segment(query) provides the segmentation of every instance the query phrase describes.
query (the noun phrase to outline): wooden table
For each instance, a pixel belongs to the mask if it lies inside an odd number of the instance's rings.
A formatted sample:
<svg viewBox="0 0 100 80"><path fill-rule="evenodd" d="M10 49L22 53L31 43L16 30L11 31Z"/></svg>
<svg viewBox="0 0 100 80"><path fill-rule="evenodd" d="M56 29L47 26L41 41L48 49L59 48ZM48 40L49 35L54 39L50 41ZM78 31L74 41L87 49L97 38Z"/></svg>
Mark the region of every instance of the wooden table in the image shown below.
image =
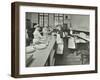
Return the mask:
<svg viewBox="0 0 100 80"><path fill-rule="evenodd" d="M33 54L34 57L35 55L35 58L29 66L30 67L36 67L45 66L47 63L49 58L49 65L53 65L53 62L52 62L55 52L54 48L55 42L55 37L53 36L49 36L48 41L49 39L49 44L45 49L39 50L37 50L31 54Z"/></svg>

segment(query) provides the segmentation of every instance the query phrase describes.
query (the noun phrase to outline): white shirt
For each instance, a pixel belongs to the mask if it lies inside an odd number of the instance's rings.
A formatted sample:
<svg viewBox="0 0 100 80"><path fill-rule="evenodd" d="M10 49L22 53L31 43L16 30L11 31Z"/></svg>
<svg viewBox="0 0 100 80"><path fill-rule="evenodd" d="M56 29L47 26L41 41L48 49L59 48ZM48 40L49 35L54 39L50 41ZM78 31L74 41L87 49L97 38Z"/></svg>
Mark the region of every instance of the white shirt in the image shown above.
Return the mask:
<svg viewBox="0 0 100 80"><path fill-rule="evenodd" d="M36 28L33 34L34 36L33 43L37 43L35 42L39 41L40 38L41 40L42 36L38 30Z"/></svg>
<svg viewBox="0 0 100 80"><path fill-rule="evenodd" d="M36 28L33 34L34 35L34 39L38 39L42 38L42 36L38 30Z"/></svg>
<svg viewBox="0 0 100 80"><path fill-rule="evenodd" d="M43 32L43 36L45 39L48 35L48 33L47 28L44 27L42 31Z"/></svg>

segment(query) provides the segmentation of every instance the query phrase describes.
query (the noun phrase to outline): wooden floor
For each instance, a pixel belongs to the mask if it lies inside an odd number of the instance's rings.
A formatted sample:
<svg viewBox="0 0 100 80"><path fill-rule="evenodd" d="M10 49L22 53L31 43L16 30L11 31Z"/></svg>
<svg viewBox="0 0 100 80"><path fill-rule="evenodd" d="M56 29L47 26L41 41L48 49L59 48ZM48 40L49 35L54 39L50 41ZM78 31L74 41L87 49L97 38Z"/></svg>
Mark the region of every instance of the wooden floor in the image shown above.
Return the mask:
<svg viewBox="0 0 100 80"><path fill-rule="evenodd" d="M64 54L63 55L57 54L56 53L55 59L56 57L55 66L62 65L81 65L82 63L81 58L81 54L77 55L76 51L73 51L73 52L69 49L68 48L68 44L66 40L64 40ZM84 64L89 64L89 62L88 62ZM84 45L84 47L85 47L85 46Z"/></svg>

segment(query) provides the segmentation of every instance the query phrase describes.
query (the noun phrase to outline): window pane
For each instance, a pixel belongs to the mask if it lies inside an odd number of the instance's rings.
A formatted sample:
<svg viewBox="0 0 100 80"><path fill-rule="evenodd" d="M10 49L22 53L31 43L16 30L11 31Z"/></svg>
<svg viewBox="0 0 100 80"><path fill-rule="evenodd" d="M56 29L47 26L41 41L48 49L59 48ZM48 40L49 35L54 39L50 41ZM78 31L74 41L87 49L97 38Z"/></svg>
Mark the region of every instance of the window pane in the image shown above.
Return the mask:
<svg viewBox="0 0 100 80"><path fill-rule="evenodd" d="M48 26L48 16L45 17L44 15L44 26Z"/></svg>
<svg viewBox="0 0 100 80"><path fill-rule="evenodd" d="M63 16L61 17L59 17L59 24L61 24L62 26L63 22Z"/></svg>
<svg viewBox="0 0 100 80"><path fill-rule="evenodd" d="M59 14L59 16L63 17L63 14Z"/></svg>
<svg viewBox="0 0 100 80"><path fill-rule="evenodd" d="M44 16L48 16L48 13L44 13Z"/></svg>
<svg viewBox="0 0 100 80"><path fill-rule="evenodd" d="M39 24L40 22L40 24L38 25L43 26L43 16L40 16Z"/></svg>
<svg viewBox="0 0 100 80"><path fill-rule="evenodd" d="M49 14L49 26L54 27L54 14Z"/></svg>
<svg viewBox="0 0 100 80"><path fill-rule="evenodd" d="M59 14L55 14L56 18L58 15Z"/></svg>
<svg viewBox="0 0 100 80"><path fill-rule="evenodd" d="M43 13L38 14L41 16L43 16Z"/></svg>

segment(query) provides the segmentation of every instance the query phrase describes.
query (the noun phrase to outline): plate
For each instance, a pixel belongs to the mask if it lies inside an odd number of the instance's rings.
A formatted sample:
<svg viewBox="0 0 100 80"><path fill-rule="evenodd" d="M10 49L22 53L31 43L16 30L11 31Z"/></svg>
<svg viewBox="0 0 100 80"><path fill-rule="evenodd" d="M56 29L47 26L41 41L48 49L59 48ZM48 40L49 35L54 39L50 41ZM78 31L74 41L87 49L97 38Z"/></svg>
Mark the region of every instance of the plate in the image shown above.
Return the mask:
<svg viewBox="0 0 100 80"><path fill-rule="evenodd" d="M40 45L35 45L35 48L40 50L41 49L47 48L45 47L48 45L44 44L38 44Z"/></svg>
<svg viewBox="0 0 100 80"><path fill-rule="evenodd" d="M26 53L30 53L35 51L35 48L32 46L27 46L26 49Z"/></svg>

